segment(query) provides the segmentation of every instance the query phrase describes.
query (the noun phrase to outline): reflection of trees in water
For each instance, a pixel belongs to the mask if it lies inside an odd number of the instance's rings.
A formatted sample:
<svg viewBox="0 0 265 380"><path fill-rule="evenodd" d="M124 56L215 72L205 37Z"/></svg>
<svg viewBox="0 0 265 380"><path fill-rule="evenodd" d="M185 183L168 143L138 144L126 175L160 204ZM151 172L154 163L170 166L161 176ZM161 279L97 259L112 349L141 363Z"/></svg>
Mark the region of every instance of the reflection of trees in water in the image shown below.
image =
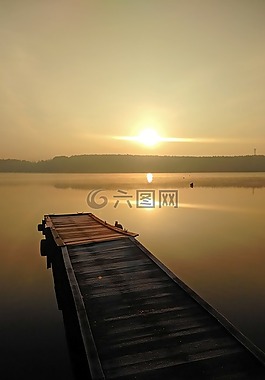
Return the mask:
<svg viewBox="0 0 265 380"><path fill-rule="evenodd" d="M205 175L191 174L188 176L179 178L174 174L169 178L162 178L164 177L154 175L154 182L149 183L142 178L135 177L133 181L129 181L126 177L122 180L120 177L117 181L115 174L109 179L108 174L104 182L104 175L100 174L98 178L94 177L92 181L84 182L86 181L78 181L70 179L56 182L52 185L56 188L61 189L89 190L93 189L112 190L122 189L126 190L137 189L146 189L159 188L161 189L170 187L179 188L191 188L190 184L193 183L193 188L250 188L252 189L265 187L265 175L257 176L253 174L246 177L244 176L240 177L236 175L233 179L232 175L228 177L220 175L219 177L209 175L206 178Z"/></svg>
<svg viewBox="0 0 265 380"><path fill-rule="evenodd" d="M191 192L198 188L245 188L256 189L265 187L265 173L171 173L153 173L153 180L149 183L147 180L146 173L100 173L96 174L82 173L71 173L67 174L63 173L54 174L48 173L36 173L32 174L26 173L0 173L1 178L0 187L9 186L28 186L32 185L45 186L51 186L60 189L87 190L98 189L114 191L120 190L149 189L169 189L190 188ZM189 186L193 182L193 189Z"/></svg>

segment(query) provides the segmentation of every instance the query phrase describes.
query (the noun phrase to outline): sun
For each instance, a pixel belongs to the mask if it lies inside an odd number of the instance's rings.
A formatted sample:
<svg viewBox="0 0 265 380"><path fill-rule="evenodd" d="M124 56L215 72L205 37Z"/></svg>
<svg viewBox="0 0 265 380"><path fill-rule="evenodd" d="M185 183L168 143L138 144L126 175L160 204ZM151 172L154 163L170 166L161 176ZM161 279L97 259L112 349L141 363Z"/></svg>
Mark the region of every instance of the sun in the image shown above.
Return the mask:
<svg viewBox="0 0 265 380"><path fill-rule="evenodd" d="M147 146L153 146L157 144L160 140L160 138L156 131L150 128L145 128L147 129L142 130L138 136L137 138L138 142L139 142Z"/></svg>
<svg viewBox="0 0 265 380"><path fill-rule="evenodd" d="M137 134L139 135L131 136L114 136L115 139L128 141L132 141L145 146L148 147L153 147L160 143L165 141L165 139L160 136L159 135L154 128L144 128Z"/></svg>

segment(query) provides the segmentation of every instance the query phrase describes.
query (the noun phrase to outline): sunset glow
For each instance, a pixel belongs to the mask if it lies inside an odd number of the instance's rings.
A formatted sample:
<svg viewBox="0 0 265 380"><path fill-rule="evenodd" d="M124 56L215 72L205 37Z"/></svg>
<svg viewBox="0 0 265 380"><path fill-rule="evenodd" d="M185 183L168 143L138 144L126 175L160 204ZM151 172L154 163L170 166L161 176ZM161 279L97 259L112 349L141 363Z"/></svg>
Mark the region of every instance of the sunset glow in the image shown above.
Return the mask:
<svg viewBox="0 0 265 380"><path fill-rule="evenodd" d="M225 2L221 0L192 1L106 1L99 2L79 1L48 2L42 1L15 1L4 2L0 15L0 22L3 39L1 54L1 81L0 86L1 110L0 117L1 125L0 152L3 159L9 158L36 161L62 155L109 154L206 156L247 155L255 153L259 155L265 154L264 108L265 96L263 89L265 85L264 66L265 0Z"/></svg>
<svg viewBox="0 0 265 380"><path fill-rule="evenodd" d="M156 131L152 129L148 128L149 129L144 129L139 135L137 139L139 142L147 146L153 146L157 144L160 140L160 138Z"/></svg>
<svg viewBox="0 0 265 380"><path fill-rule="evenodd" d="M122 140L135 142L139 144L151 147L163 143L217 143L235 143L240 141L234 139L232 140L226 139L202 138L178 137L163 137L159 136L155 130L151 129L144 129L139 135L135 136L114 136L113 138L118 140Z"/></svg>
<svg viewBox="0 0 265 380"><path fill-rule="evenodd" d="M115 139L135 142L141 145L143 145L147 147L151 147L155 146L161 142L163 142L163 140L155 130L151 128L146 128L142 130L141 130L138 135L134 136L118 136L114 137Z"/></svg>

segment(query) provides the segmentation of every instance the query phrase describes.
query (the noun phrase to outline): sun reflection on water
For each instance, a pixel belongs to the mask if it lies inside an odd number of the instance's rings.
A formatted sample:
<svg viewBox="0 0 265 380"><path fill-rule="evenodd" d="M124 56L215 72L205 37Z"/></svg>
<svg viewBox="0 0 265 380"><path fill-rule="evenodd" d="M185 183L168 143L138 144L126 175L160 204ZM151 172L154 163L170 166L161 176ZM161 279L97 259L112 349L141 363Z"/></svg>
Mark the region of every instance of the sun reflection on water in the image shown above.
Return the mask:
<svg viewBox="0 0 265 380"><path fill-rule="evenodd" d="M147 181L148 183L152 183L153 179L153 174L151 173L147 173L146 175Z"/></svg>

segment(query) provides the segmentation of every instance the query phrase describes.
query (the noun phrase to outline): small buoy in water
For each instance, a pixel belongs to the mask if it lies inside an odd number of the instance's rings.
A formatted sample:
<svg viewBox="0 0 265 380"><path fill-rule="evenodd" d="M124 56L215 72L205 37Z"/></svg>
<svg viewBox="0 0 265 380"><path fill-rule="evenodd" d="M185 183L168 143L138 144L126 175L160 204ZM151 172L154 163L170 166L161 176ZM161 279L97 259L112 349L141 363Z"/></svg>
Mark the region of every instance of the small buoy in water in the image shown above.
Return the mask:
<svg viewBox="0 0 265 380"><path fill-rule="evenodd" d="M194 186L193 182L191 182L190 185L191 188L195 187Z"/></svg>

